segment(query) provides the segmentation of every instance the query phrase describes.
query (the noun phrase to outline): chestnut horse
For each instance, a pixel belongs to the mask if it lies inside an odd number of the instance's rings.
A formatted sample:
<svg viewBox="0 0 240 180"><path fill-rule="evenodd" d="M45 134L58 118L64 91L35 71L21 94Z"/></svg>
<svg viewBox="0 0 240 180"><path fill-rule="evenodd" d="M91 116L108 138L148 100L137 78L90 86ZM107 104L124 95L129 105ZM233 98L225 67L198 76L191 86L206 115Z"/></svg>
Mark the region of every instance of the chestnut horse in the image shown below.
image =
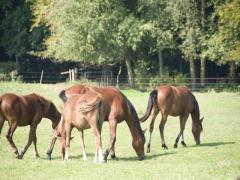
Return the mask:
<svg viewBox="0 0 240 180"><path fill-rule="evenodd" d="M61 139L62 155L62 159L68 160L71 132L74 126L78 129L80 133L80 144L82 149L83 155L83 159L86 160L86 155L84 141L83 130L86 129L91 128L95 137L96 149L94 162L99 163L103 163L103 158L101 138L101 131L103 122L106 117L105 112L105 106L101 95L97 93L92 91L93 92L88 92L83 95L74 95L70 97L64 105L62 113L62 118L59 124L58 130L60 134Z"/></svg>
<svg viewBox="0 0 240 180"><path fill-rule="evenodd" d="M159 128L161 137L162 147L165 149L167 149L164 138L164 127L167 120L168 115L175 116L180 116L180 131L176 139L174 146L176 148L181 135L182 137L181 145L186 146L184 139L183 133L187 119L190 113L191 114L192 120L192 131L196 144L200 144L200 134L202 130L202 122L203 118L199 119L200 114L199 109L198 103L195 97L188 88L183 86L177 87L167 85L163 85L158 87L150 93L147 109L146 113L140 119L141 123L142 122L146 121L151 113L152 118L149 130L150 134L149 140L147 148L147 152L150 152L151 135L153 130L156 117L160 110L162 117Z"/></svg>
<svg viewBox="0 0 240 180"><path fill-rule="evenodd" d="M19 96L11 93L7 93L0 96L0 134L5 120L8 120L9 128L6 137L12 147L17 158L21 159L33 141L35 152L35 157L39 157L37 149L37 141L36 132L37 126L40 122L42 118L49 118L52 122L52 128L56 128L60 120L61 115L60 114L53 103L49 100L48 100L41 96L36 94L31 94L24 96ZM18 150L12 139L14 132L18 126L26 126L30 124L30 129L28 141L20 155Z"/></svg>
<svg viewBox="0 0 240 180"><path fill-rule="evenodd" d="M114 148L116 140L116 132L117 124L125 120L130 130L133 139L132 141L132 145L137 154L140 161L145 158L144 149L145 137L140 125L139 119L135 109L129 100L117 89L113 87L89 87L82 85L75 85L60 92L59 96L65 103L68 98L75 94L84 94L90 91L95 91L99 93L103 98L106 108L106 117L104 120L109 122L110 130L110 145L106 150L104 154L104 160L107 161L107 158L110 152L111 158L116 160L115 150ZM50 160L51 159L51 155L54 143L53 144L54 139L53 138L50 148L47 153Z"/></svg>

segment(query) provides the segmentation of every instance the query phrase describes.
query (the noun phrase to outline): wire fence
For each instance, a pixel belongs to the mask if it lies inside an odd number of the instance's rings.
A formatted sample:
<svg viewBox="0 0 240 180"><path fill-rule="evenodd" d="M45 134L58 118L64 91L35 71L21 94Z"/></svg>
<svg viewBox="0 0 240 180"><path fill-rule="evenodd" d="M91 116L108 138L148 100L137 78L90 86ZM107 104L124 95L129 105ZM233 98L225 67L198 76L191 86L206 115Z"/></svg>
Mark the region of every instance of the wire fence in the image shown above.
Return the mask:
<svg viewBox="0 0 240 180"><path fill-rule="evenodd" d="M23 82L32 83L46 83L51 84L72 81L74 81L88 85L103 86L115 86L123 88L128 88L129 86L127 77L118 77L116 74L115 77L111 71L85 71L83 72L76 69L71 71L61 72L18 72L16 76L12 74L12 79L18 80ZM189 78L166 77L160 78L154 78L135 78L135 87L142 90L152 89L159 85L163 84L178 85L183 85L188 87L193 90L198 91L209 91L213 90L216 91L220 91L226 89L234 89L240 90L240 77L233 80L229 78L224 77L210 78L204 78L202 83L200 78L195 78L195 83L193 86L193 79Z"/></svg>

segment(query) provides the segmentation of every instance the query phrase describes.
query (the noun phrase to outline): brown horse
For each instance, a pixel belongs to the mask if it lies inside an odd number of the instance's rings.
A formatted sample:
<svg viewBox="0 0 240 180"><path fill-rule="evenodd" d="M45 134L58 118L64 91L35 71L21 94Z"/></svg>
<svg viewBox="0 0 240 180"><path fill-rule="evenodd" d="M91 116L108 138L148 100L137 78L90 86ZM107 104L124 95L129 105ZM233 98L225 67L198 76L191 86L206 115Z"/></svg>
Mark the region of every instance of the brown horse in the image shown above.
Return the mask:
<svg viewBox="0 0 240 180"><path fill-rule="evenodd" d="M164 127L167 120L168 115L175 116L180 116L180 131L176 139L174 146L176 148L181 135L182 135L182 140L181 145L186 146L184 139L183 133L187 119L190 113L191 114L192 120L192 131L196 144L200 144L200 134L202 130L202 122L203 118L199 120L199 115L200 115L198 103L194 95L190 91L189 89L183 86L177 87L167 85L163 85L158 87L150 93L150 95L146 112L140 120L142 122L146 121L151 113L152 118L149 131L150 133L147 152L150 152L151 135L154 127L154 123L157 115L160 111L162 115L161 123L159 127L162 145L163 148L167 149L164 138Z"/></svg>
<svg viewBox="0 0 240 180"><path fill-rule="evenodd" d="M36 157L40 157L37 150L37 145L36 129L42 118L49 118L52 122L52 128L56 128L56 127L60 120L60 114L53 103L49 100L48 100L41 96L36 94L31 94L24 96L19 96L9 93L7 93L0 96L0 134L5 120L8 120L9 128L6 137L12 147L17 158L21 159L33 141ZM26 126L30 124L30 129L28 141L23 151L19 154L18 150L12 139L14 131L16 130L17 126Z"/></svg>
<svg viewBox="0 0 240 180"><path fill-rule="evenodd" d="M71 132L74 126L78 129L80 133L80 144L82 149L83 155L83 159L86 160L85 146L84 143L83 130L86 129L91 128L95 137L96 149L94 162L99 163L103 162L103 158L101 138L101 131L103 122L106 117L105 112L105 107L104 102L100 94L93 92L88 92L83 95L75 95L70 97L64 105L62 113L62 119L59 124L58 130L60 134L61 139L62 151L62 159L68 160L68 156L69 152Z"/></svg>
<svg viewBox="0 0 240 180"><path fill-rule="evenodd" d="M90 91L95 91L99 93L103 98L103 100L106 106L106 116L105 121L109 122L111 138L110 139L110 145L106 150L104 154L104 158L105 162L110 152L112 159L117 159L115 154L115 150L114 148L116 140L116 132L117 124L125 120L130 130L133 140L132 145L136 152L140 161L145 157L144 153L144 149L145 137L142 131L137 114L135 109L129 100L117 89L113 87L89 87L82 85L75 85L60 92L59 96L65 103L68 98L75 94L83 94ZM47 153L50 160L54 142L56 138L52 140L51 146Z"/></svg>

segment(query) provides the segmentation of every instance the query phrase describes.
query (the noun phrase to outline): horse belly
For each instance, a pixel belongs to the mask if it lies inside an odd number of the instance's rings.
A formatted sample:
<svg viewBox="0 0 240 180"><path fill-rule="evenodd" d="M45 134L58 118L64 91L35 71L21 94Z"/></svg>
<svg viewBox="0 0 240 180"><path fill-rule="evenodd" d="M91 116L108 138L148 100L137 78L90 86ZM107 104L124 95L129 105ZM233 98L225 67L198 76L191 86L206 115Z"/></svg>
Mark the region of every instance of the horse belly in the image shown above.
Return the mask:
<svg viewBox="0 0 240 180"><path fill-rule="evenodd" d="M89 123L84 119L82 119L78 118L75 122L73 122L74 127L76 127L78 129L89 129L90 127Z"/></svg>
<svg viewBox="0 0 240 180"><path fill-rule="evenodd" d="M173 104L170 112L169 115L174 116L179 116L181 113L181 106L180 108L175 105L177 104Z"/></svg>

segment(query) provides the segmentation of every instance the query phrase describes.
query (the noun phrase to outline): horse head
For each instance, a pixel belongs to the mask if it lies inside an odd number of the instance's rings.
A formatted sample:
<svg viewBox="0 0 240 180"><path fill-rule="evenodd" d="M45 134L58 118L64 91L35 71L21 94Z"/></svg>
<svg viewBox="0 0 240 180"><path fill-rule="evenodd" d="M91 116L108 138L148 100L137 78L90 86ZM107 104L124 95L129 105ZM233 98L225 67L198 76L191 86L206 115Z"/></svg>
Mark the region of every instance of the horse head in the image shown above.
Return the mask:
<svg viewBox="0 0 240 180"><path fill-rule="evenodd" d="M145 137L143 134L143 138L139 138L136 140L132 142L132 145L139 159L140 160L144 160L145 158L144 146L145 142Z"/></svg>
<svg viewBox="0 0 240 180"><path fill-rule="evenodd" d="M49 100L45 99L45 102L43 103L44 107L44 117L45 117L51 120L52 122L52 128L55 129L59 123L61 118L61 114L57 109L53 102Z"/></svg>
<svg viewBox="0 0 240 180"><path fill-rule="evenodd" d="M192 127L192 131L196 144L199 145L200 143L200 135L203 129L202 126L202 122L204 118L203 116L202 118L195 123L194 124L193 129Z"/></svg>

